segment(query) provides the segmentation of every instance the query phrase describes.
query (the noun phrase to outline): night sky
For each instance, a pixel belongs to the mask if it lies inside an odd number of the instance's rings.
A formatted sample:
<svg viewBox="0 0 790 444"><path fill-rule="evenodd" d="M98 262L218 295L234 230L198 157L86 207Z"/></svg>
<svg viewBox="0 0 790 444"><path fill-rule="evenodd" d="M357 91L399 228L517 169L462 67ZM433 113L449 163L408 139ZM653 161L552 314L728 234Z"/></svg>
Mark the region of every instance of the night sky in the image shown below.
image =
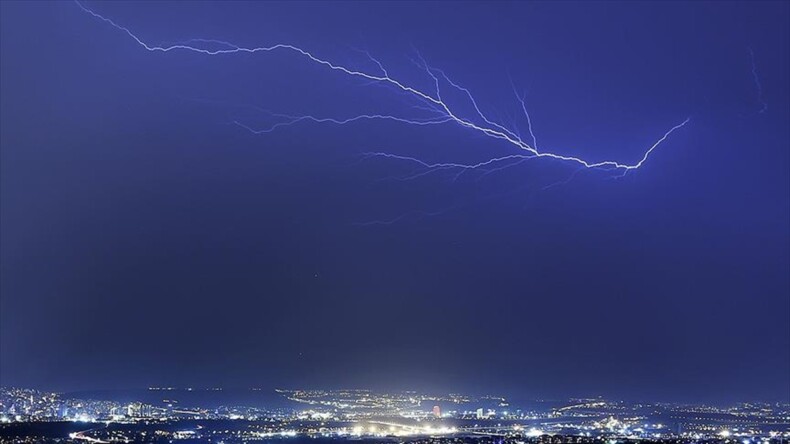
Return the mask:
<svg viewBox="0 0 790 444"><path fill-rule="evenodd" d="M468 3L285 3L89 2L84 4L156 45L205 37L251 47L287 42L341 65L377 73L365 50L403 82L431 91L432 79L414 63L421 57L471 91L486 113L525 133L526 125L510 83L523 93L541 149L588 159L634 162L669 129L689 117L691 121L661 144L642 167L623 176L554 160L534 159L493 173L442 171L403 180L421 171L413 162L363 156L376 150L436 162L476 162L517 152L512 146L453 124L422 126L373 120L340 125L304 121L266 134L252 134L233 121L259 129L272 124L271 112L342 119L365 113L414 114L414 102L388 87L333 71L290 51L210 56L187 51L151 52L70 2L1 2L0 29L1 221L0 384L63 390L179 386L417 389L502 393L523 398L603 395L630 399L701 401L784 400L790 399L790 2Z"/></svg>

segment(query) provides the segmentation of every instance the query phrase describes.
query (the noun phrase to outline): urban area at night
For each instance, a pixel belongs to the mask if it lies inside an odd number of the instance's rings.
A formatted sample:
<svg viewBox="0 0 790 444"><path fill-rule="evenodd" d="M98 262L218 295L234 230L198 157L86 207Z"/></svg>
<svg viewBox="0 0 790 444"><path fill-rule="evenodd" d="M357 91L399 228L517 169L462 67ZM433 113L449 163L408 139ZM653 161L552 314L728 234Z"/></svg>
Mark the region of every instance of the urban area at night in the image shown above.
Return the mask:
<svg viewBox="0 0 790 444"><path fill-rule="evenodd" d="M450 394L439 395L414 392L382 393L365 390L293 390L166 388L145 389L138 401L129 401L134 394L94 394L91 398L19 388L3 388L0 397L0 436L5 441L16 443L43 442L216 442L316 442L469 443L703 443L776 444L790 441L790 404L743 403L727 407L662 403L633 403L599 398L558 401L539 400L514 402L503 396ZM246 398L243 404L224 403L231 398Z"/></svg>

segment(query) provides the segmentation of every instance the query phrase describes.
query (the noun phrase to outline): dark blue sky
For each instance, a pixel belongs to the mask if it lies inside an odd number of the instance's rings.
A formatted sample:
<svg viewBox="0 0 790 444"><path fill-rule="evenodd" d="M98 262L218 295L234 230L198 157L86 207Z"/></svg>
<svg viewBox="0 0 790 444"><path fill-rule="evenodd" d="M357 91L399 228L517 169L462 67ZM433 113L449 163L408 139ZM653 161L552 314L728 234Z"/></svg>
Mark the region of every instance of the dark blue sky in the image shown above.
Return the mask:
<svg viewBox="0 0 790 444"><path fill-rule="evenodd" d="M287 42L344 66L375 72L377 68L359 49L367 50L404 82L430 91L431 79L412 63L417 53L472 91L486 113L526 131L509 79L524 91L541 149L588 159L634 162L668 129L691 116L691 122L671 135L642 167L617 180L600 171L584 171L561 185L578 167L558 161L535 159L492 174L439 172L407 181L391 179L418 172L411 163L388 159L363 159L362 152L384 151L434 162L474 162L515 153L512 146L452 124L420 127L370 120L342 126L304 122L257 136L232 123L234 119L259 128L273 119L251 105L283 113L345 118L364 113L412 114L414 102L388 88L335 72L290 52L207 56L191 52L150 53L121 31L88 15L74 3L2 2L0 34L1 215L0 384L66 389L163 385L417 388L504 392L524 397L602 394L627 398L726 402L745 399L789 400L790 328L789 4L785 2L471 3L85 3L154 45L206 37L251 47ZM766 110L753 77L751 48ZM391 225L359 224L402 217Z"/></svg>

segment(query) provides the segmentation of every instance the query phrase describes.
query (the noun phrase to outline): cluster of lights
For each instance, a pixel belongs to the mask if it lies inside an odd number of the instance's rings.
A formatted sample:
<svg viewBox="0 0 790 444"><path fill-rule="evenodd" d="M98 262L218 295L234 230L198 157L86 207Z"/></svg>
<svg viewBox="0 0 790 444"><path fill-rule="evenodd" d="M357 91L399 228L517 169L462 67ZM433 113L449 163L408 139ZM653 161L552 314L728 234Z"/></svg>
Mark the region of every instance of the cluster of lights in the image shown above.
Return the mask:
<svg viewBox="0 0 790 444"><path fill-rule="evenodd" d="M663 411L676 419L684 418L693 421L685 432L671 433L662 422L649 420L643 413L649 406L620 403L571 401L567 407L549 410L534 419L564 417L568 421L533 422L529 425L510 422L504 425L498 421L524 419L521 410L488 411L450 410L441 413L433 401L447 402L447 397L422 395L415 392L389 394L366 391L277 391L289 399L295 397L310 403L333 406L331 410L319 409L268 411L250 407L236 406L189 410L163 409L138 402L128 404L78 399L65 399L57 394L25 389L0 388L0 423L51 420L109 424L115 422L131 423L184 418L227 419L242 421L264 421L271 423L248 429L242 424L239 430L209 431L197 429L172 432L157 430L153 434L174 438L229 434L235 437L283 438L303 436L382 438L387 437L440 437L463 433L486 434L531 438L570 434L581 437L596 437L606 440L624 440L680 438L684 440L701 440L712 439L740 444L764 444L790 438L790 431L770 431L756 424L784 424L788 419L789 405L754 405L725 408L694 407L691 411L684 406L656 405L657 412ZM99 428L77 433L75 439L94 442L125 440L127 436ZM718 414L725 412L735 417L725 425L717 420L703 421L702 410ZM439 418L466 420L477 418L478 423L453 428ZM349 422L356 423L354 427L340 426ZM147 432L139 430L137 437L144 437ZM685 411L698 414L676 416ZM347 409L337 408L341 404L350 405ZM497 399L498 405L503 406L506 401ZM178 403L170 398L162 402Z"/></svg>
<svg viewBox="0 0 790 444"><path fill-rule="evenodd" d="M274 432L257 432L255 435L262 438L281 437L294 437L298 435L298 431L290 429L289 430L285 430Z"/></svg>
<svg viewBox="0 0 790 444"><path fill-rule="evenodd" d="M417 436L424 435L429 436L446 435L458 433L458 429L454 427L444 426L433 426L429 425L421 426L417 426L397 424L392 424L386 427L381 427L374 425L370 425L366 427L362 425L357 425L352 428L350 434L354 436L373 436L377 437L394 436Z"/></svg>

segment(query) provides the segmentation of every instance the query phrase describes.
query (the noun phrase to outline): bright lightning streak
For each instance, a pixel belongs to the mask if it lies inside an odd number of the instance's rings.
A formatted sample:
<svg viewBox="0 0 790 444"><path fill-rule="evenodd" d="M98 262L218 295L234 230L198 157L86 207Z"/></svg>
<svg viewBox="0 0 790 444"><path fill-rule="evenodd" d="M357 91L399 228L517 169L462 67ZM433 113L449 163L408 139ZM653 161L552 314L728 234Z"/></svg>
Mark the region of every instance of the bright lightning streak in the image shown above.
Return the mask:
<svg viewBox="0 0 790 444"><path fill-rule="evenodd" d="M247 125L235 123L254 133L270 132L278 127L290 125L302 121L325 122L343 124L366 119L385 119L409 124L426 125L451 122L489 137L504 141L527 154L501 157L475 164L429 164L414 158L401 157L401 160L422 162L427 168L453 168L472 169L488 165L506 159L521 158L548 158L578 164L586 168L619 169L624 173L641 167L652 153L674 131L684 126L689 122L689 118L669 129L662 137L643 153L642 157L635 163L623 163L611 160L599 161L592 161L573 156L539 151L532 130L532 126L522 97L517 95L528 121L532 144L525 142L515 133L485 116L470 91L451 80L443 71L429 67L421 57L419 64L434 81L436 92L430 93L422 91L390 76L382 63L369 55L367 56L381 69L381 74L373 74L343 66L318 57L306 50L289 44L279 44L257 47L243 47L224 41L204 39L194 39L170 45L156 45L147 43L136 35L128 28L91 10L76 0L74 1L83 11L125 33L144 49L153 52L188 51L211 56L240 53L262 53L282 50L297 53L315 63L348 75L391 86L426 104L431 111L440 112L441 119L416 120L384 115L363 115L343 120L305 116L293 117L285 122L266 129L256 130ZM472 105L477 115L475 121L463 117L448 104L442 97L440 89L441 79L464 94Z"/></svg>

